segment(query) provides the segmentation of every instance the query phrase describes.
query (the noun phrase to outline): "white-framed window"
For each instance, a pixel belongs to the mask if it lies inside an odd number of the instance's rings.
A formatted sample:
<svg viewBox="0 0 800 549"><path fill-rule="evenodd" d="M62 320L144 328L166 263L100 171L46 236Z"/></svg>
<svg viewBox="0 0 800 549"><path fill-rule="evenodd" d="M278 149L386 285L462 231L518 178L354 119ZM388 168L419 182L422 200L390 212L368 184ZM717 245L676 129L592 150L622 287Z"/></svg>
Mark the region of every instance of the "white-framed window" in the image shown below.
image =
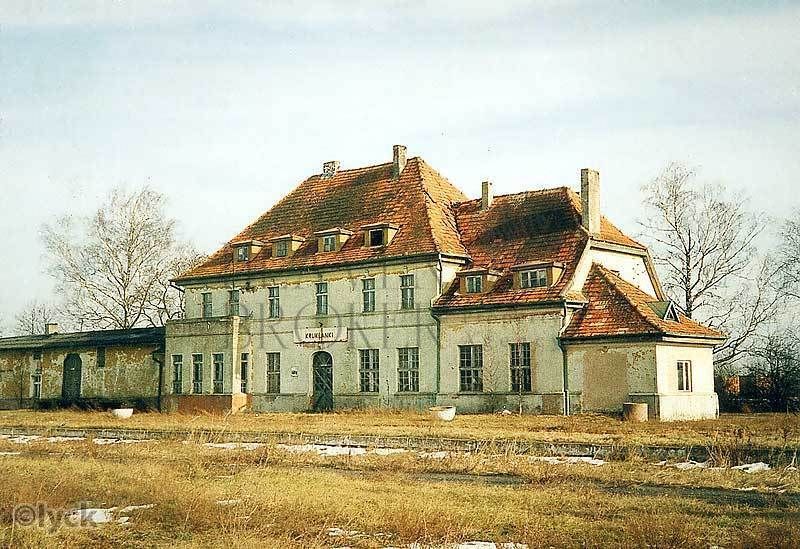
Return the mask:
<svg viewBox="0 0 800 549"><path fill-rule="evenodd" d="M524 342L520 343L510 343L510 360L511 388L512 392L518 393L531 392L532 388L531 367L531 347L529 342Z"/></svg>
<svg viewBox="0 0 800 549"><path fill-rule="evenodd" d="M248 393L249 366L249 353L241 353L240 358L240 393Z"/></svg>
<svg viewBox="0 0 800 549"><path fill-rule="evenodd" d="M466 277L466 289L467 293L481 293L483 290L483 277L479 275L470 275Z"/></svg>
<svg viewBox="0 0 800 549"><path fill-rule="evenodd" d="M360 379L360 392L379 392L379 349L359 349L360 361L359 373Z"/></svg>
<svg viewBox="0 0 800 549"><path fill-rule="evenodd" d="M172 357L172 366L173 374L172 378L173 394L182 394L183 388L182 389L183 366L183 355L179 354L174 354Z"/></svg>
<svg viewBox="0 0 800 549"><path fill-rule="evenodd" d="M369 231L369 242L371 247L383 246L385 242L384 233L384 229L373 229Z"/></svg>
<svg viewBox="0 0 800 549"><path fill-rule="evenodd" d="M336 239L337 239L336 235L326 235L322 237L323 247L323 252L331 252L336 250Z"/></svg>
<svg viewBox="0 0 800 549"><path fill-rule="evenodd" d="M520 274L520 284L521 288L535 288L548 286L547 277L547 269L533 269L535 270L521 271Z"/></svg>
<svg viewBox="0 0 800 549"><path fill-rule="evenodd" d="M268 317L274 319L280 318L280 288L277 286L268 287Z"/></svg>
<svg viewBox="0 0 800 549"><path fill-rule="evenodd" d="M363 312L375 312L375 278L367 278L362 280L362 292Z"/></svg>
<svg viewBox="0 0 800 549"><path fill-rule="evenodd" d="M415 282L413 274L409 274L405 275L401 275L401 309L406 310L411 310L415 308Z"/></svg>
<svg viewBox="0 0 800 549"><path fill-rule="evenodd" d="M209 292L205 292L201 294L202 296L202 318L209 318L213 316L212 294Z"/></svg>
<svg viewBox="0 0 800 549"><path fill-rule="evenodd" d="M219 394L223 393L224 383L224 357L223 353L214 353L212 356L214 377L213 378L213 392Z"/></svg>
<svg viewBox="0 0 800 549"><path fill-rule="evenodd" d="M277 257L284 257L288 256L289 244L288 240L279 240L274 243L275 255Z"/></svg>
<svg viewBox="0 0 800 549"><path fill-rule="evenodd" d="M328 315L328 284L325 282L316 283L316 315Z"/></svg>
<svg viewBox="0 0 800 549"><path fill-rule="evenodd" d="M459 370L460 392L483 392L483 387L482 371L483 365L483 360L482 345L461 345L459 348Z"/></svg>
<svg viewBox="0 0 800 549"><path fill-rule="evenodd" d="M267 359L266 364L266 393L273 394L280 394L280 352L269 352L266 356Z"/></svg>
<svg viewBox="0 0 800 549"><path fill-rule="evenodd" d="M250 248L246 245L242 246L236 247L237 261L244 262L249 260L249 254Z"/></svg>
<svg viewBox="0 0 800 549"><path fill-rule="evenodd" d="M192 354L192 392L196 394L202 394L203 390L203 354Z"/></svg>
<svg viewBox="0 0 800 549"><path fill-rule="evenodd" d="M36 369L31 377L31 397L34 399L41 399L42 377L42 373L41 369Z"/></svg>
<svg viewBox="0 0 800 549"><path fill-rule="evenodd" d="M229 312L230 316L239 316L240 312L240 292L238 289L229 290Z"/></svg>
<svg viewBox="0 0 800 549"><path fill-rule="evenodd" d="M692 366L691 361L677 361L678 389L680 391L692 391Z"/></svg>
<svg viewBox="0 0 800 549"><path fill-rule="evenodd" d="M398 392L419 392L419 351L418 347L410 347L408 348L398 348Z"/></svg>

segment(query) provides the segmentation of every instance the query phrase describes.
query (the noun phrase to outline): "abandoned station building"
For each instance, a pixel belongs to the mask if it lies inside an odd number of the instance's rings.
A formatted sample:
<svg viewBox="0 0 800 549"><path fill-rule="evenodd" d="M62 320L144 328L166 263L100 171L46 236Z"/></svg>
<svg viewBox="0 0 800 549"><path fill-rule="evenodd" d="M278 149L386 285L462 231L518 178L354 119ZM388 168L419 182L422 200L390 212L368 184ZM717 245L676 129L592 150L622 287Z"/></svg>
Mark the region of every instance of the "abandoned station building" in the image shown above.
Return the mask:
<svg viewBox="0 0 800 549"><path fill-rule="evenodd" d="M620 410L626 401L647 403L651 417L664 420L714 418L719 410L713 383L713 349L725 336L685 317L665 296L646 248L623 233L600 214L600 175L589 169L580 170L580 196L567 186L493 197L491 182L483 182L481 198L472 201L420 158L406 158L406 147L394 146L392 163L345 170L330 161L208 259L173 281L185 291L185 316L160 329L52 334L0 340L0 398L4 407L29 407L42 400L69 404L78 400L135 400L178 411L296 411L372 407L423 409L433 405L454 405L462 412L507 410L551 414Z"/></svg>
<svg viewBox="0 0 800 549"><path fill-rule="evenodd" d="M170 409L249 408L256 411L295 411L369 407L424 408L433 405L455 405L461 411L519 410L548 413L621 410L623 401L648 403L651 417L665 419L716 417L718 405L713 386L713 349L724 336L685 317L665 297L646 247L624 234L600 214L600 174L588 168L580 171L580 194L564 187L493 197L491 182L483 182L481 199L471 200L420 158L407 158L405 146L394 146L392 162L363 168L341 169L338 162L325 162L322 172L305 181L203 263L173 281L185 290L186 318L166 324L166 366Z"/></svg>

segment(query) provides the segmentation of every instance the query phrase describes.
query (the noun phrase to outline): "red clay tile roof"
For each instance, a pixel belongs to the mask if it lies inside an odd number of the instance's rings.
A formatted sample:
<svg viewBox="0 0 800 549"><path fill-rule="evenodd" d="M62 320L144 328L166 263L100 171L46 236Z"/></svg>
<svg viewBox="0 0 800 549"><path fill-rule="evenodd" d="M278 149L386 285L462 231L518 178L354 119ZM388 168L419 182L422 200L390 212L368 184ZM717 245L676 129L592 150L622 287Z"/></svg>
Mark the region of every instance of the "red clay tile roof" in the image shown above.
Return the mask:
<svg viewBox="0 0 800 549"><path fill-rule="evenodd" d="M178 281L198 278L246 272L255 272L332 265L429 253L467 255L458 235L452 204L467 199L462 193L421 159L410 158L399 178L392 177L392 163L362 168L338 171L333 177L311 176L202 264L178 277ZM232 243L250 239L265 241L284 234L304 236L306 240L291 257L272 257L270 246L265 247L247 262L232 263ZM401 226L387 247L374 248L364 247L362 226L383 221ZM339 227L355 232L338 252L318 253L315 232Z"/></svg>
<svg viewBox="0 0 800 549"><path fill-rule="evenodd" d="M574 314L562 337L566 339L636 335L661 335L718 339L724 339L724 334L700 324L678 313L679 321L664 320L652 307L658 300L598 264L594 264L583 287L583 293L588 299L588 304Z"/></svg>
<svg viewBox="0 0 800 549"><path fill-rule="evenodd" d="M581 225L581 203L579 195L567 187L496 196L489 210L481 211L481 200L472 200L455 205L457 223L462 241L472 260L472 266L495 269L504 273L489 292L477 294L459 294L456 282L435 303L436 308L471 307L561 300L588 240L588 233ZM548 261L564 263L564 271L557 283L550 287L514 290L511 267L518 264ZM605 217L601 217L601 240L643 249L643 246L625 235ZM582 300L582 295L565 296L573 300Z"/></svg>

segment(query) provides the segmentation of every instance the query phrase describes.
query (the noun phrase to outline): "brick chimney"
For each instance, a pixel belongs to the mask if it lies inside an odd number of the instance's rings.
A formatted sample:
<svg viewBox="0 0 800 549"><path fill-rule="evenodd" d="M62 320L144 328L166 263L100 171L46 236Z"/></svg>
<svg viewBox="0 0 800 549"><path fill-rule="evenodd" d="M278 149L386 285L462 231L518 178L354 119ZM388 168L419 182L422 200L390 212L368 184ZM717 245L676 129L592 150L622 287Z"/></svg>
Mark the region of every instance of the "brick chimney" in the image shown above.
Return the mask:
<svg viewBox="0 0 800 549"><path fill-rule="evenodd" d="M59 325L56 323L46 323L45 326L45 335L50 335L57 334L59 331Z"/></svg>
<svg viewBox="0 0 800 549"><path fill-rule="evenodd" d="M407 160L406 154L407 150L406 146L402 145L393 145L393 176L398 177L402 172L406 165Z"/></svg>
<svg viewBox="0 0 800 549"><path fill-rule="evenodd" d="M592 235L598 235L600 232L600 219L599 172L592 169L585 168L581 170L581 197L582 211L581 222L584 228Z"/></svg>
<svg viewBox="0 0 800 549"><path fill-rule="evenodd" d="M493 202L493 185L491 181L482 181L481 210L488 210L491 206Z"/></svg>
<svg viewBox="0 0 800 549"><path fill-rule="evenodd" d="M332 177L336 174L338 170L340 165L340 161L328 161L323 163L323 170L322 175L324 178L328 178Z"/></svg>

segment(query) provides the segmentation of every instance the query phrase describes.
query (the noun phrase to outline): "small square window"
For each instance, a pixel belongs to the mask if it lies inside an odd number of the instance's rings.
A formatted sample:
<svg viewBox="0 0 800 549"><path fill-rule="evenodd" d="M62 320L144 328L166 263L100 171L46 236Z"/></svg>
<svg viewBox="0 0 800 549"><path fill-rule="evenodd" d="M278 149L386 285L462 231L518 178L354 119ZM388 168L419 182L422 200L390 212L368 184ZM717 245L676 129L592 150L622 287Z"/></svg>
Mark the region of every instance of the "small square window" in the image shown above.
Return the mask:
<svg viewBox="0 0 800 549"><path fill-rule="evenodd" d="M323 244L323 252L329 252L336 251L336 235L327 235L322 238Z"/></svg>
<svg viewBox="0 0 800 549"><path fill-rule="evenodd" d="M467 293L481 293L483 290L483 278L479 275L474 276L466 276L466 287Z"/></svg>
<svg viewBox="0 0 800 549"><path fill-rule="evenodd" d="M520 272L520 287L524 289L531 288L545 287L548 286L547 273L547 269L537 269L533 270Z"/></svg>
<svg viewBox="0 0 800 549"><path fill-rule="evenodd" d="M249 260L249 246L240 246L236 248L237 257L237 261L243 262Z"/></svg>
<svg viewBox="0 0 800 549"><path fill-rule="evenodd" d="M288 255L289 243L287 240L282 240L275 242L275 257L285 257Z"/></svg>
<svg viewBox="0 0 800 549"><path fill-rule="evenodd" d="M370 230L369 237L370 247L384 246L384 229L374 229Z"/></svg>

